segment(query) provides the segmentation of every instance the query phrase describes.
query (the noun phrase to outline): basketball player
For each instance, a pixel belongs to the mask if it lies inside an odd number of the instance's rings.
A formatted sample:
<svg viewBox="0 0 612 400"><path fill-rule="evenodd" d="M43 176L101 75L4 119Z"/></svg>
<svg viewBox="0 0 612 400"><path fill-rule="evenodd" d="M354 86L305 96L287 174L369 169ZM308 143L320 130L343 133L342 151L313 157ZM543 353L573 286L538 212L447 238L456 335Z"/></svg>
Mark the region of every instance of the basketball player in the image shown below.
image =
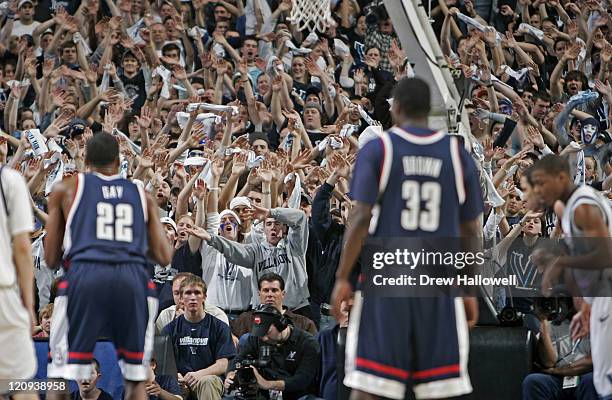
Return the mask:
<svg viewBox="0 0 612 400"><path fill-rule="evenodd" d="M612 236L612 208L609 202L589 185L575 186L568 161L560 156L550 155L538 161L533 167L531 179L535 195L548 207L560 208L557 202L561 201L564 205L561 220L561 226L569 253L560 257L554 255L549 251L536 250L532 255L532 260L536 265L546 268L543 280L543 291L549 290L552 285L555 276L559 276L564 269L572 269L572 276L585 301L583 312L590 310L590 337L593 363L593 379L596 390L602 399L612 398L612 246L610 240Z"/></svg>
<svg viewBox="0 0 612 400"><path fill-rule="evenodd" d="M30 233L34 230L32 210L29 206L30 198L25 180L17 171L3 165L0 160L0 255L0 325L0 399L6 399L5 395L12 389L9 385L10 380L29 379L36 375L37 364L35 350L31 335L36 319L34 312L35 303L34 294L34 272L30 239ZM36 394L16 393L10 398L18 400L39 399ZM6 146L6 142L0 143L0 147Z"/></svg>
<svg viewBox="0 0 612 400"><path fill-rule="evenodd" d="M351 192L355 204L353 208L344 248L341 258L333 298L335 309L339 309L340 302L350 297L351 288L348 277L360 253L363 241L370 231L372 237L478 237L480 230L479 218L484 208L476 165L457 137L427 128L427 119L430 109L430 92L427 84L418 78L404 78L393 89L392 117L398 126L369 142L360 150L354 171ZM386 298L361 295L357 292L347 333L347 354L345 384L353 389L351 399L374 399L379 398L404 399L407 394L418 399L437 398L453 398L471 393L472 389L467 371L468 329L462 298L445 297L415 298ZM423 161L430 165L441 165L440 169L430 174L424 170L404 171L405 161ZM469 314L477 314L476 303L470 299ZM377 208L377 222L372 221L373 208ZM374 184L378 190L372 190Z"/></svg>
<svg viewBox="0 0 612 400"><path fill-rule="evenodd" d="M48 378L62 378L71 380L90 379L94 347L99 336L111 337L117 350L120 367L125 380L125 399L146 399L145 383L149 377L157 303L153 283L149 281L145 265L147 255L160 265L168 265L171 261L172 251L158 217L156 205L142 187L120 177L119 145L114 137L104 132L93 136L86 144L86 164L91 172L73 177L56 185L49 199L49 217L45 242L45 259L49 267L56 268L63 261L68 270L64 280L59 285L51 326Z"/></svg>

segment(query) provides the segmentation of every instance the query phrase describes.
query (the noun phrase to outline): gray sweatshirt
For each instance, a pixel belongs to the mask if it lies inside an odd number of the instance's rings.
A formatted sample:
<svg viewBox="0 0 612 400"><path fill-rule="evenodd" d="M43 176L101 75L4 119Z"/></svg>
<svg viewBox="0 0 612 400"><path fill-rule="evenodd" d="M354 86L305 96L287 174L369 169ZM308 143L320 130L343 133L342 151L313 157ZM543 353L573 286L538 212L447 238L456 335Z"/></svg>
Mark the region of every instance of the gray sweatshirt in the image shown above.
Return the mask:
<svg viewBox="0 0 612 400"><path fill-rule="evenodd" d="M285 294L284 304L291 309L296 309L308 305L309 294L306 267L306 253L308 238L308 225L306 215L300 210L285 208L275 208L270 211L271 217L289 227L288 235L275 246L270 245L267 241L260 243L243 244L231 241L214 234L208 244L223 254L227 260L241 266L253 269L252 289L253 295L253 307L259 304L257 281L264 274L273 272L282 276L285 281Z"/></svg>
<svg viewBox="0 0 612 400"><path fill-rule="evenodd" d="M202 267L203 275L202 277L208 286L206 302L217 306L225 310L230 310L235 311L248 309L252 301L253 296L252 291L252 269L239 266L227 260L225 256L205 241L202 241L200 250L202 258ZM213 213L208 213L206 217L206 230L212 235L217 234L219 230L220 218L219 213L215 212Z"/></svg>

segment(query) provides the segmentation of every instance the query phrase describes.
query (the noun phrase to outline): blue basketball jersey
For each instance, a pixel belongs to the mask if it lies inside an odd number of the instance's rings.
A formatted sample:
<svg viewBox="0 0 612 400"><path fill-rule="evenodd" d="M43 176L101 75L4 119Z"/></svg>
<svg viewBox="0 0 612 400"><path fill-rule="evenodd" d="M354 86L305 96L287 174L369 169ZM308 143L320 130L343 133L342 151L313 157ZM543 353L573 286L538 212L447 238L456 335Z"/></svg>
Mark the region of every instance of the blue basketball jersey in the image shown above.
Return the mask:
<svg viewBox="0 0 612 400"><path fill-rule="evenodd" d="M127 263L136 264L145 263L147 247L147 223L146 200L144 189L129 181L118 176L109 176L93 173L91 174L78 174L75 197L67 219L64 240L64 259L69 262L99 262L108 264Z"/></svg>
<svg viewBox="0 0 612 400"><path fill-rule="evenodd" d="M457 138L441 131L405 126L401 128L393 128L385 133L378 139L368 142L359 152L354 170L351 188L352 199L373 205L373 218L370 228L370 235L377 237L459 237L460 222L474 219L484 210L478 171L474 161Z"/></svg>

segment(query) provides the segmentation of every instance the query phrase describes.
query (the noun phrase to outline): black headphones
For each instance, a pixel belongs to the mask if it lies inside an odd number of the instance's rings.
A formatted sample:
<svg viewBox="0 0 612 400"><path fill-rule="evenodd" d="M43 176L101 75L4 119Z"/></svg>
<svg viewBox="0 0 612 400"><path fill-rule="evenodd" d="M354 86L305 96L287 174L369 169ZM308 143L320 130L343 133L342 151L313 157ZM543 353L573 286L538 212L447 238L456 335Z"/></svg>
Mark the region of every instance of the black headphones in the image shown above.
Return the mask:
<svg viewBox="0 0 612 400"><path fill-rule="evenodd" d="M274 317L273 325L277 328L280 333L285 329L292 324L291 320L282 313L275 307L271 305L267 304L261 304L254 309L254 314L262 314Z"/></svg>

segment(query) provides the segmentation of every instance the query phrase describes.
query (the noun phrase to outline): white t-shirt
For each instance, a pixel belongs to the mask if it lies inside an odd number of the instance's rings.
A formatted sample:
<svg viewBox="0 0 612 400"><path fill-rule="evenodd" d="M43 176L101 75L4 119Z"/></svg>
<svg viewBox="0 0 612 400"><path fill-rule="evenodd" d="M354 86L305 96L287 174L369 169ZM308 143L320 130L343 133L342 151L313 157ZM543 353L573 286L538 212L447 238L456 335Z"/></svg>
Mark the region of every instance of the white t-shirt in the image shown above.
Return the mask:
<svg viewBox="0 0 612 400"><path fill-rule="evenodd" d="M15 235L26 232L31 232L34 230L33 215L30 205L30 198L25 179L16 171L6 166L1 169L0 183L2 187L6 204L0 194L0 255L0 286L13 286L16 282L15 266L13 262L12 245L12 239ZM8 208L8 214L6 208Z"/></svg>
<svg viewBox="0 0 612 400"><path fill-rule="evenodd" d="M12 30L11 35L19 37L26 34L31 35L32 35L34 30L41 24L37 21L33 21L31 24L27 25L22 24L21 21L17 20L15 21L14 21Z"/></svg>

